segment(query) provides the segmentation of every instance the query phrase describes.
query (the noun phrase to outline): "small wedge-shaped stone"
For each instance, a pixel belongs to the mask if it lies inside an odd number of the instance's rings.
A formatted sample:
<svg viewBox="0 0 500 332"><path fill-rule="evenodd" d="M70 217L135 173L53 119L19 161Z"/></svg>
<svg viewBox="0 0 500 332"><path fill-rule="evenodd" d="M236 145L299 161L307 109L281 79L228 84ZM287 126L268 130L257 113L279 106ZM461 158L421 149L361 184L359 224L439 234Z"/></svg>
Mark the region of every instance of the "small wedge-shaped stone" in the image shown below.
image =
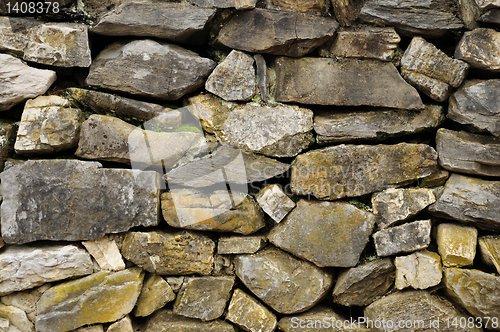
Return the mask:
<svg viewBox="0 0 500 332"><path fill-rule="evenodd" d="M357 18L360 12L363 2L355 0L331 0L331 2L335 16L339 22L341 26L352 26Z"/></svg>
<svg viewBox="0 0 500 332"><path fill-rule="evenodd" d="M205 8L235 8L238 10L254 9L258 0L187 0L190 2L200 7Z"/></svg>
<svg viewBox="0 0 500 332"><path fill-rule="evenodd" d="M362 306L369 305L377 298L385 294L393 284L395 276L395 267L390 258L384 259L378 259L347 270L341 273L338 277L333 292L334 302L345 306Z"/></svg>
<svg viewBox="0 0 500 332"><path fill-rule="evenodd" d="M161 231L154 232L129 232L125 238L122 247L122 253L125 258L149 272L164 275L182 275L197 274L208 275L212 272L214 261L213 253L214 255L215 244L210 238L187 231L176 233L169 233Z"/></svg>
<svg viewBox="0 0 500 332"><path fill-rule="evenodd" d="M0 67L2 70L0 73L0 111L8 110L14 106L30 98L34 98L45 93L55 81L57 77L55 71L34 68L27 65L19 59L7 54L0 54Z"/></svg>
<svg viewBox="0 0 500 332"><path fill-rule="evenodd" d="M159 176L157 172L122 169L102 169L101 163L72 160L30 160L12 167L1 173L1 181L4 192L4 199L1 209L2 238L7 243L19 244L39 240L60 240L71 241L94 240L102 237L106 234L123 232L135 226L156 226L159 221Z"/></svg>
<svg viewBox="0 0 500 332"><path fill-rule="evenodd" d="M373 236L377 255L383 257L397 254L411 252L426 248L430 245L431 224L431 220L421 220L408 223L376 232Z"/></svg>
<svg viewBox="0 0 500 332"><path fill-rule="evenodd" d="M12 150L13 145L14 141L16 135L15 128L12 124L4 123L0 123L0 172L3 171L4 164L9 155ZM1 197L0 200L1 203Z"/></svg>
<svg viewBox="0 0 500 332"><path fill-rule="evenodd" d="M89 254L85 251L73 245L49 245L36 247L24 246L11 246L5 249L0 255L0 269L2 272L0 276L0 295L2 296L17 291L33 288L41 285L45 283L86 275L93 272L93 264Z"/></svg>
<svg viewBox="0 0 500 332"><path fill-rule="evenodd" d="M344 197L354 197L382 190L412 181L432 174L437 168L437 152L431 147L424 144L415 144L402 143L394 145L339 145L313 151L299 155L292 167L291 176L291 188L293 193L300 195L312 194L319 199L336 199Z"/></svg>
<svg viewBox="0 0 500 332"><path fill-rule="evenodd" d="M329 266L342 267L351 267L356 265L362 252L369 240L375 221L375 215L358 208L351 204L342 202L328 202L300 200L295 208L286 218L283 222L275 226L268 235L269 241L281 248L292 253L297 256L312 262L321 267Z"/></svg>
<svg viewBox="0 0 500 332"><path fill-rule="evenodd" d="M239 289L236 289L234 292L230 302L226 319L234 323L246 331L255 332L273 332L277 325L277 321L276 316L263 305L256 300Z"/></svg>
<svg viewBox="0 0 500 332"><path fill-rule="evenodd" d="M447 294L450 298L464 307L469 313L478 318L482 318L483 326L490 329L500 330L500 327L497 320L500 315L500 277L496 275L483 272L478 270L474 270L455 268L445 268L443 279Z"/></svg>
<svg viewBox="0 0 500 332"><path fill-rule="evenodd" d="M35 324L36 330L40 332L64 332L73 330L81 326L100 323L114 322L131 312L140 293L145 273L140 269L135 267L117 272L102 271L83 278L63 283L51 288L44 293L37 304L37 316Z"/></svg>
<svg viewBox="0 0 500 332"><path fill-rule="evenodd" d="M130 36L153 37L169 40L176 43L183 43L196 41L196 34L201 32L212 18L215 13L215 9L203 8L183 2L179 3L161 2L157 3L147 2L132 1L122 3L118 7L104 15L92 30L93 33L111 36Z"/></svg>
<svg viewBox="0 0 500 332"><path fill-rule="evenodd" d="M108 237L109 236L105 236L97 240L83 241L82 244L97 262L99 266L102 270L111 270L116 271L121 270L125 268L125 264L116 242Z"/></svg>
<svg viewBox="0 0 500 332"><path fill-rule="evenodd" d="M107 332L134 332L134 329L130 318L128 315L116 322L110 325L106 331Z"/></svg>
<svg viewBox="0 0 500 332"><path fill-rule="evenodd" d="M476 254L477 240L478 232L476 228L447 223L438 224L436 235L436 241L438 245L438 251L445 267L459 267L472 265Z"/></svg>
<svg viewBox="0 0 500 332"><path fill-rule="evenodd" d="M163 309L156 312L148 321L145 332L180 332L178 331L187 332L236 332L236 329L231 324L221 320L217 320L206 322L198 319L188 318L176 315L171 310Z"/></svg>
<svg viewBox="0 0 500 332"><path fill-rule="evenodd" d="M483 28L479 28L471 31L466 31L457 46L455 52L455 58L466 61L471 67L500 73L500 32L495 31L494 29Z"/></svg>
<svg viewBox="0 0 500 332"><path fill-rule="evenodd" d="M407 256L399 256L395 258L396 274L395 287L400 290L409 287L416 289L425 289L440 284L442 277L442 272L441 257L436 253L425 250L419 251Z"/></svg>
<svg viewBox="0 0 500 332"><path fill-rule="evenodd" d="M275 310L280 313L287 314L302 312L312 307L322 299L329 289L332 284L332 276L311 263L302 261L283 251L274 247L270 247L251 255L238 255L234 260L236 274L245 285L251 291L264 302Z"/></svg>
<svg viewBox="0 0 500 332"><path fill-rule="evenodd" d="M202 127L207 133L213 134L222 124L225 119L227 114L230 110L228 106L224 104L217 98L210 94L202 94L188 98L186 102L185 102L187 110L195 117L199 120Z"/></svg>
<svg viewBox="0 0 500 332"><path fill-rule="evenodd" d="M476 0L476 2L481 9L489 9L496 8L500 7L500 1L498 0Z"/></svg>
<svg viewBox="0 0 500 332"><path fill-rule="evenodd" d="M325 13L328 9L330 0L303 0L299 1L295 0L272 0L272 4L275 6L271 6L268 1L268 8L273 9L275 8L282 9L292 10L300 12L310 12Z"/></svg>
<svg viewBox="0 0 500 332"><path fill-rule="evenodd" d="M275 11L263 9L255 9L250 11L242 11L237 14L221 29L217 38L218 42L230 48L256 53L268 53L278 55L285 55L295 57L299 57L309 53L332 37L339 24L333 18L314 16L296 13L288 11Z"/></svg>
<svg viewBox="0 0 500 332"><path fill-rule="evenodd" d="M375 106L397 108L409 110L419 110L425 108L417 91L402 78L393 63L369 59L346 59L339 61L335 59L321 58L303 58L297 59L281 57L276 60L276 67L275 100L281 102L295 102L305 104L311 104L345 106Z"/></svg>
<svg viewBox="0 0 500 332"><path fill-rule="evenodd" d="M262 190L257 198L257 201L265 212L276 222L279 223L296 205L283 191L280 186L274 184L268 186Z"/></svg>
<svg viewBox="0 0 500 332"><path fill-rule="evenodd" d="M500 230L500 181L490 181L456 174L452 174L446 183L444 188L444 192L440 195L435 203L429 207L429 211L438 216L467 223L471 223L471 226L476 226L482 229L495 230Z"/></svg>
<svg viewBox="0 0 500 332"><path fill-rule="evenodd" d="M263 248L267 244L267 240L265 236L233 236L229 237L223 237L219 238L218 243L217 250L218 254L222 255L229 254L252 254L258 251Z"/></svg>
<svg viewBox="0 0 500 332"><path fill-rule="evenodd" d="M29 319L24 311L16 307L12 306L6 306L0 303L0 332L33 332L35 331L33 323Z"/></svg>
<svg viewBox="0 0 500 332"><path fill-rule="evenodd" d="M463 131L458 132L450 130L441 127L437 132L436 139L436 147L438 154L438 160L440 165L449 171L463 173L488 176L500 176L500 139L484 135L473 134Z"/></svg>
<svg viewBox="0 0 500 332"><path fill-rule="evenodd" d="M169 100L175 100L180 98L185 94L193 91L202 86L206 78L210 73L215 64L211 59L204 58L193 52L176 45L158 42L151 40L138 40L130 42L120 41L107 46L93 61L85 84L90 86L144 96Z"/></svg>
<svg viewBox="0 0 500 332"><path fill-rule="evenodd" d="M488 235L484 236L478 238L478 242L482 259L487 264L495 267L498 273L500 273L500 235Z"/></svg>
<svg viewBox="0 0 500 332"><path fill-rule="evenodd" d="M151 274L145 278L141 292L137 300L136 306L134 310L134 316L138 317L142 317L150 315L155 311L165 306L169 302L173 301L175 299L176 295L169 284L160 276L156 274Z"/></svg>

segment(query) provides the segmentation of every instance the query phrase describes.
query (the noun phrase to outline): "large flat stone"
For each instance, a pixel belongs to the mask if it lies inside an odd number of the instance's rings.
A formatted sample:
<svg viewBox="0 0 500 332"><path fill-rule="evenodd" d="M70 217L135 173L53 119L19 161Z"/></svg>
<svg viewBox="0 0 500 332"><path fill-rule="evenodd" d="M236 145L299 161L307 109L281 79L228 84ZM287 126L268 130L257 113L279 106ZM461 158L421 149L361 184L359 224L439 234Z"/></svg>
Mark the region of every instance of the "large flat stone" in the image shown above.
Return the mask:
<svg viewBox="0 0 500 332"><path fill-rule="evenodd" d="M180 331L187 332L198 332L202 331L207 332L236 332L236 329L231 324L221 320L216 320L207 322L197 319L183 317L173 314L172 310L163 309L156 312L148 321L146 327L145 332L156 332L160 331L165 332L176 332Z"/></svg>
<svg viewBox="0 0 500 332"><path fill-rule="evenodd" d="M99 239L107 233L123 232L134 226L153 226L159 223L159 175L155 172L145 172L137 170L115 169L102 169L101 163L72 160L31 160L14 166L3 172L1 176L4 193L4 201L1 207L2 237L6 243L20 244L38 240L59 240L74 241Z"/></svg>
<svg viewBox="0 0 500 332"><path fill-rule="evenodd" d="M427 248L429 246L431 238L431 220L420 220L381 230L373 234L373 237L377 255L383 257L403 253L413 252L419 250Z"/></svg>
<svg viewBox="0 0 500 332"><path fill-rule="evenodd" d="M205 8L234 8L238 10L242 10L251 9L255 8L257 0L187 0L190 2L200 7Z"/></svg>
<svg viewBox="0 0 500 332"><path fill-rule="evenodd" d="M500 73L500 32L495 31L494 29L479 28L471 31L466 31L457 46L455 52L455 58L460 59L468 63L472 67Z"/></svg>
<svg viewBox="0 0 500 332"><path fill-rule="evenodd" d="M325 58L304 58L296 59L281 57L276 60L276 68L275 99L280 102L295 102L305 104L311 104L345 106L376 106L416 110L423 109L424 106L417 91L402 78L393 63L367 59L363 60L353 59L345 59L341 61Z"/></svg>
<svg viewBox="0 0 500 332"><path fill-rule="evenodd" d="M238 326L247 331L254 332L273 332L277 325L277 320L275 315L263 305L256 300L239 289L235 289L229 305L226 319L234 323Z"/></svg>

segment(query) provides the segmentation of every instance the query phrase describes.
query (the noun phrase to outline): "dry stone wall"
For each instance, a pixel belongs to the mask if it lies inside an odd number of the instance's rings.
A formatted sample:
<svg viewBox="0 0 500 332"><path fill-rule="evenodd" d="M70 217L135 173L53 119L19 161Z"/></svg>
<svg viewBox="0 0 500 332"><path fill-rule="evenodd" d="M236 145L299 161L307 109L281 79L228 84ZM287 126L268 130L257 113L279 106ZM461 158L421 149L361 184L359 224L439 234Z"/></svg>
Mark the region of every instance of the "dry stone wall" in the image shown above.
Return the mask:
<svg viewBox="0 0 500 332"><path fill-rule="evenodd" d="M496 0L174 0L56 0L52 2L4 0L0 4L0 169L1 173L0 332L101 332L248 331L252 332L371 331L500 331L500 1Z"/></svg>

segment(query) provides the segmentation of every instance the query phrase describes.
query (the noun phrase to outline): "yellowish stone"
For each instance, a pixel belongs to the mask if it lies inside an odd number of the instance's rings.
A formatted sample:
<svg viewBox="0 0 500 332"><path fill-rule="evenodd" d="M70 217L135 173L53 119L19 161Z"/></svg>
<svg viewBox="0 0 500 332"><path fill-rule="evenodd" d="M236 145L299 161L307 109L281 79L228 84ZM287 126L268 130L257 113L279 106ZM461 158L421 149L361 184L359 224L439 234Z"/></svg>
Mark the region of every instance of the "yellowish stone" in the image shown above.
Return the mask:
<svg viewBox="0 0 500 332"><path fill-rule="evenodd" d="M156 274L151 274L146 278L141 292L137 301L136 307L133 315L142 317L150 315L155 311L163 307L167 303L174 300L176 296L169 284L160 276Z"/></svg>
<svg viewBox="0 0 500 332"><path fill-rule="evenodd" d="M234 323L247 331L254 332L270 332L274 331L277 325L277 321L276 316L254 298L248 295L239 289L236 289L233 294L226 317L226 319Z"/></svg>
<svg viewBox="0 0 500 332"><path fill-rule="evenodd" d="M492 235L490 236L483 236L478 239L479 246L481 255L486 264L495 266L499 274L500 272L500 235Z"/></svg>
<svg viewBox="0 0 500 332"><path fill-rule="evenodd" d="M477 239L478 232L476 228L447 223L438 224L437 231L437 235L438 251L445 267L459 267L472 265L476 253Z"/></svg>

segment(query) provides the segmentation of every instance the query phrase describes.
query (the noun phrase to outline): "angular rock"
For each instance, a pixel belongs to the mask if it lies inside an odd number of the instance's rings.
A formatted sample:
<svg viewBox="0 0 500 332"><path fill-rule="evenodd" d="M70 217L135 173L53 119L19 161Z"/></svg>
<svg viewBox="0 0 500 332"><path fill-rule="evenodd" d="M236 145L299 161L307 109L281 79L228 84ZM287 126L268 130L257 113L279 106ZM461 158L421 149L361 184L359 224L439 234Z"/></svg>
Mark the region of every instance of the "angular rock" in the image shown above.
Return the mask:
<svg viewBox="0 0 500 332"><path fill-rule="evenodd" d="M177 43L187 43L196 41L197 34L200 34L211 20L215 14L215 9L202 8L185 2L177 3L164 2L154 3L148 2L130 1L121 4L101 17L98 23L92 30L93 33L110 36L129 36L152 37L164 39Z"/></svg>
<svg viewBox="0 0 500 332"><path fill-rule="evenodd" d="M443 102L447 100L452 91L452 87L449 85L439 80L432 78L421 73L406 70L405 68L401 68L401 73L405 80L407 81L420 91L422 92L431 98L439 102Z"/></svg>
<svg viewBox="0 0 500 332"><path fill-rule="evenodd" d="M156 274L151 274L145 278L141 292L137 300L136 306L134 310L134 316L139 317L148 316L157 310L165 306L169 302L173 301L175 299L176 295L168 283L160 276Z"/></svg>
<svg viewBox="0 0 500 332"><path fill-rule="evenodd" d="M205 193L199 190L191 189L175 189L161 195L161 201L163 216L169 225L173 227L195 230L226 232L234 232L246 235L253 233L265 226L264 217L253 197L241 192L222 190L217 190L210 193Z"/></svg>
<svg viewBox="0 0 500 332"><path fill-rule="evenodd" d="M331 2L335 16L339 22L341 26L351 26L358 17L363 3L362 1L352 0L331 0Z"/></svg>
<svg viewBox="0 0 500 332"><path fill-rule="evenodd" d="M34 322L36 317L36 305L42 294L51 287L51 283L47 283L34 289L26 291L13 293L14 294L3 296L1 298L1 302L7 306L10 306L18 308L25 312L27 317L29 321Z"/></svg>
<svg viewBox="0 0 500 332"><path fill-rule="evenodd" d="M368 305L378 298L385 294L393 284L395 276L395 267L390 258L385 258L372 261L347 270L343 272L338 276L333 293L333 302L346 306L363 306Z"/></svg>
<svg viewBox="0 0 500 332"><path fill-rule="evenodd" d="M440 186L444 185L450 174L448 171L440 169L439 169L435 171L435 172L428 176L421 179L419 185L421 187L431 188Z"/></svg>
<svg viewBox="0 0 500 332"><path fill-rule="evenodd" d="M407 35L419 35L431 37L440 37L448 31L461 29L464 25L454 14L452 10L451 2L444 0L433 0L422 2L417 4L410 0L393 1L389 0L368 0L361 10L359 17L362 22L373 23L377 25L383 25L394 26L400 34Z"/></svg>
<svg viewBox="0 0 500 332"><path fill-rule="evenodd" d="M51 70L46 70L34 68L27 65L19 59L7 54L0 54L0 66L2 70L0 73L0 111L8 110L15 105L24 101L30 98L34 98L45 93L56 80L56 72Z"/></svg>
<svg viewBox="0 0 500 332"><path fill-rule="evenodd" d="M14 139L16 134L14 129L15 129L13 125L6 123L0 123L0 172L3 171L4 164L8 156L12 149Z"/></svg>
<svg viewBox="0 0 500 332"><path fill-rule="evenodd" d="M406 221L410 218L415 216L429 205L434 203L436 200L434 193L429 189L424 188L420 189L396 189L390 188L372 196L372 203L373 211L376 216L376 222L380 229L383 229L396 224L402 221Z"/></svg>
<svg viewBox="0 0 500 332"><path fill-rule="evenodd" d="M230 302L226 319L234 323L246 331L255 332L270 332L274 331L277 325L277 320L274 314L256 300L239 289L236 289L234 292Z"/></svg>
<svg viewBox="0 0 500 332"><path fill-rule="evenodd" d="M447 170L454 172L487 176L500 176L500 139L485 135L472 134L464 131L458 132L442 128L437 131L436 140L436 147L438 154L438 160L440 165Z"/></svg>
<svg viewBox="0 0 500 332"><path fill-rule="evenodd" d="M272 2L273 6L268 6L268 8L273 9L275 7L279 9L291 10L301 12L309 12L324 13L328 11L329 4L329 0L299 0L301 1L295 0L272 0L267 3Z"/></svg>
<svg viewBox="0 0 500 332"><path fill-rule="evenodd" d="M44 154L57 152L75 147L78 142L81 125L84 120L81 110L77 108L73 108L69 100L56 96L40 96L35 99L31 99L26 102L17 134L16 142L14 146L16 153L21 154Z"/></svg>
<svg viewBox="0 0 500 332"><path fill-rule="evenodd" d="M500 317L500 291L499 287L500 281L500 277L495 275L486 273L478 270L473 270L454 268L445 268L443 279L447 295L453 300L461 305L470 313L477 318L482 318L483 326L490 329L499 330L500 328L495 318Z"/></svg>
<svg viewBox="0 0 500 332"><path fill-rule="evenodd" d="M332 284L332 276L314 265L310 263L299 260L289 254L273 247L270 247L255 254L249 255L240 255L235 257L234 261L236 274L241 281L258 297L265 303L280 313L287 314L302 312L310 308L320 301L329 289ZM226 318L232 321L228 316Z"/></svg>
<svg viewBox="0 0 500 332"><path fill-rule="evenodd" d="M204 321L210 321L218 318L222 315L231 296L231 292L235 282L235 277L201 277L197 278L186 278L177 296L173 309L173 313L179 315L187 317L200 319Z"/></svg>
<svg viewBox="0 0 500 332"><path fill-rule="evenodd" d="M256 88L254 62L254 58L244 52L233 50L229 54L224 61L219 64L210 75L205 83L205 89L210 92L228 101L244 101L248 100L254 96Z"/></svg>
<svg viewBox="0 0 500 332"><path fill-rule="evenodd" d="M425 250L419 251L407 256L399 256L395 258L396 274L395 287L400 290L409 287L416 289L425 289L440 284L442 277L442 272L441 257L436 253Z"/></svg>
<svg viewBox="0 0 500 332"><path fill-rule="evenodd" d="M264 236L232 236L230 237L223 237L219 238L218 242L217 251L219 255L226 254L252 254L258 251L263 248L266 244L267 240Z"/></svg>
<svg viewBox="0 0 500 332"><path fill-rule="evenodd" d="M36 287L46 283L87 275L93 273L93 264L89 255L86 251L79 248L73 245L48 245L39 247L21 246L10 246L0 253L0 269L2 273L0 277L0 296Z"/></svg>
<svg viewBox="0 0 500 332"><path fill-rule="evenodd" d="M165 277L165 279L169 284L174 292L177 293L181 288L185 278L187 277L179 276L177 277Z"/></svg>
<svg viewBox="0 0 500 332"><path fill-rule="evenodd" d="M496 8L500 7L500 1L496 0L476 0L476 2L481 9L489 9Z"/></svg>
<svg viewBox="0 0 500 332"><path fill-rule="evenodd" d="M455 58L465 61L472 67L495 72L500 72L500 32L498 32L493 29L483 28L479 28L471 31L466 31L455 49Z"/></svg>
<svg viewBox="0 0 500 332"><path fill-rule="evenodd" d="M35 330L32 322L30 322L26 315L24 311L18 308L11 306L6 306L0 303L0 317L4 320L4 326L7 325L7 328L2 331L9 332L34 332ZM6 320L8 324L5 324Z"/></svg>
<svg viewBox="0 0 500 332"><path fill-rule="evenodd" d="M35 324L37 332L63 332L72 330L84 325L99 323L114 322L132 311L141 290L144 274L141 269L136 267L116 272L102 271L83 278L66 282L53 287L46 291L37 303L37 316Z"/></svg>
<svg viewBox="0 0 500 332"><path fill-rule="evenodd" d="M107 236L105 236L97 240L83 241L82 244L97 262L99 266L102 270L111 270L116 271L120 270L125 269L125 264L122 257L118 247L115 241L111 239Z"/></svg>
<svg viewBox="0 0 500 332"><path fill-rule="evenodd" d="M436 241L438 245L438 251L445 267L459 267L472 265L476 254L477 238L478 233L477 229L473 227L461 226L456 224L446 223L438 224L436 236Z"/></svg>
<svg viewBox="0 0 500 332"><path fill-rule="evenodd" d="M164 275L184 275L195 274L209 275L213 270L215 244L210 238L187 231L176 233L168 233L160 231L153 232L128 232L122 246L122 253L125 258L140 267L149 272Z"/></svg>
<svg viewBox="0 0 500 332"><path fill-rule="evenodd" d="M90 86L144 96L168 100L175 100L180 98L185 94L193 91L202 86L206 78L214 67L214 61L204 58L193 52L176 45L158 42L151 40L137 40L130 42L120 41L107 46L93 61L85 83Z"/></svg>
<svg viewBox="0 0 500 332"><path fill-rule="evenodd" d="M327 202L304 200L300 200L294 210L288 215L284 221L273 228L268 236L270 242L283 249L290 252L296 256L312 262L318 266L352 267L356 265L359 260L361 254L369 240L375 221L374 215L345 202Z"/></svg>
<svg viewBox="0 0 500 332"><path fill-rule="evenodd" d="M392 109L365 110L354 112L347 110L331 112L327 111L319 112L315 112L314 123L314 129L317 134L317 139L318 143L330 143L351 142L361 140L382 140L388 137L396 137L408 134L416 133L438 127L445 119L443 107L435 105L425 105L424 109L420 111L411 111Z"/></svg>
<svg viewBox="0 0 500 332"><path fill-rule="evenodd" d="M478 242L480 251L483 261L487 264L495 267L498 273L500 273L500 236L496 235L490 235L486 236L482 236L478 238Z"/></svg>
<svg viewBox="0 0 500 332"><path fill-rule="evenodd" d="M132 322L129 316L125 316L125 317L118 321L110 325L106 331L107 332L134 332L133 325L132 327Z"/></svg>
<svg viewBox="0 0 500 332"><path fill-rule="evenodd" d="M320 47L319 52L320 56L329 57L367 58L385 61L391 61L395 51L401 39L393 27L384 27L360 26L355 28L340 28L336 35L335 39L330 43L326 43Z"/></svg>
<svg viewBox="0 0 500 332"><path fill-rule="evenodd" d="M403 253L411 252L426 248L430 245L431 220L421 220L408 223L379 231L373 234L374 242L377 253L377 255L383 257Z"/></svg>
<svg viewBox="0 0 500 332"><path fill-rule="evenodd" d="M417 91L402 78L393 63L367 59L362 60L354 59L346 59L339 61L335 59L319 58L304 58L296 59L281 57L276 60L275 100L281 102L295 102L305 104L311 104L345 106L376 106L396 108L411 110L419 110L425 108Z"/></svg>
<svg viewBox="0 0 500 332"><path fill-rule="evenodd" d="M187 332L198 332L202 331L207 332L236 332L236 329L231 324L221 320L215 320L210 322L206 322L196 319L188 318L176 315L171 310L163 309L156 312L148 322L146 328L145 332L156 332L160 331L165 332L176 332L180 331Z"/></svg>
<svg viewBox="0 0 500 332"><path fill-rule="evenodd" d="M478 20L481 22L486 23L500 24L500 9L492 9L486 12L487 13L482 14Z"/></svg>
<svg viewBox="0 0 500 332"><path fill-rule="evenodd" d="M234 49L256 53L268 53L278 55L283 55L295 57L299 57L309 53L332 37L339 24L333 18L313 16L285 11L275 11L263 9L255 9L253 10L240 12L229 21L220 31L216 40L225 46Z"/></svg>
<svg viewBox="0 0 500 332"><path fill-rule="evenodd" d="M268 68L265 61L264 57L260 54L254 55L256 67L257 83L260 97L263 102L267 102L269 98L269 89L271 84L271 80Z"/></svg>
<svg viewBox="0 0 500 332"><path fill-rule="evenodd" d="M482 11L479 7L475 0L464 0L459 2L459 9L461 18L464 23L464 27L469 30L475 29L479 26L478 22L482 13Z"/></svg>
<svg viewBox="0 0 500 332"><path fill-rule="evenodd" d="M283 191L280 186L274 184L266 187L262 190L257 198L256 197L257 201L261 207L275 222L279 223L296 205Z"/></svg>
<svg viewBox="0 0 500 332"><path fill-rule="evenodd" d="M438 198L436 202L428 208L429 212L444 218L457 220L483 229L494 230L500 230L500 181L490 181L456 174L452 174L445 184L444 191Z"/></svg>
<svg viewBox="0 0 500 332"><path fill-rule="evenodd" d="M437 153L432 147L422 144L415 144L401 143L394 145L339 145L313 151L299 155L292 167L291 176L291 188L293 193L300 195L312 194L319 199L334 199L358 196L382 190L412 181L432 174L437 169Z"/></svg>
<svg viewBox="0 0 500 332"><path fill-rule="evenodd" d="M72 331L75 332L104 332L104 328L102 324L97 324L99 325L88 326L90 327L83 327Z"/></svg>
<svg viewBox="0 0 500 332"><path fill-rule="evenodd" d="M221 126L230 110L230 107L219 100L210 94L202 94L188 98L186 102L186 107L191 114L199 120L202 127L208 133L212 134Z"/></svg>

